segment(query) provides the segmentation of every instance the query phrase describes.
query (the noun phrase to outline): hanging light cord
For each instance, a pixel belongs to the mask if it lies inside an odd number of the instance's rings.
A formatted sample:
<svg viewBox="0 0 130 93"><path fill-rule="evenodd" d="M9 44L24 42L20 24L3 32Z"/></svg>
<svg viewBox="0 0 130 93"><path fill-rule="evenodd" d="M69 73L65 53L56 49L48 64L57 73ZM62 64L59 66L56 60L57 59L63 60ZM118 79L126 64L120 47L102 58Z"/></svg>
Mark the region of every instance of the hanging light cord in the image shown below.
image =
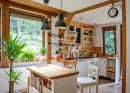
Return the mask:
<svg viewBox="0 0 130 93"><path fill-rule="evenodd" d="M62 0L61 1L61 11L59 12L62 12Z"/></svg>

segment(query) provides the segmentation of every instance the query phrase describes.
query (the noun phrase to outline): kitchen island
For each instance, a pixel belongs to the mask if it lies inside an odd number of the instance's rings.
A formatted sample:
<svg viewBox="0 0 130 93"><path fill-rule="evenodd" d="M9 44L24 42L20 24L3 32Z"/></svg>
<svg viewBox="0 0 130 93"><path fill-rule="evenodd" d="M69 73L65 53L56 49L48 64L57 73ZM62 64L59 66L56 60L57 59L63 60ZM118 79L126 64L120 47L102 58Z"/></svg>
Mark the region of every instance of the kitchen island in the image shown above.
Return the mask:
<svg viewBox="0 0 130 93"><path fill-rule="evenodd" d="M29 92L27 93L41 93L38 89L34 88L33 82L34 78L33 80L33 74L35 74L41 77L48 79L50 82L51 80L51 89L47 90L49 88L43 88L43 91L46 91L48 93L77 93L77 74L79 74L79 71L74 70L58 66L50 64L48 65L43 67L39 67L35 66L29 67L26 69L30 70L31 74L31 82L32 83L28 84L28 90Z"/></svg>

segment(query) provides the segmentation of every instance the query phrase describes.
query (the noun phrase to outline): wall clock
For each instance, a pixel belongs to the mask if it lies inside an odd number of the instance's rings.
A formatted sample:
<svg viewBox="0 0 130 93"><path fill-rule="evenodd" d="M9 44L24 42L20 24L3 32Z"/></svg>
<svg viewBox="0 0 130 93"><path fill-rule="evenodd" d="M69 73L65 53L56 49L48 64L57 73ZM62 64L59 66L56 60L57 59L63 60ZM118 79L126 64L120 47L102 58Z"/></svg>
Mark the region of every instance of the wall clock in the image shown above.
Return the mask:
<svg viewBox="0 0 130 93"><path fill-rule="evenodd" d="M119 13L118 10L114 7L114 3L113 6L110 10L109 8L108 15L112 18L113 18L119 15L117 14Z"/></svg>

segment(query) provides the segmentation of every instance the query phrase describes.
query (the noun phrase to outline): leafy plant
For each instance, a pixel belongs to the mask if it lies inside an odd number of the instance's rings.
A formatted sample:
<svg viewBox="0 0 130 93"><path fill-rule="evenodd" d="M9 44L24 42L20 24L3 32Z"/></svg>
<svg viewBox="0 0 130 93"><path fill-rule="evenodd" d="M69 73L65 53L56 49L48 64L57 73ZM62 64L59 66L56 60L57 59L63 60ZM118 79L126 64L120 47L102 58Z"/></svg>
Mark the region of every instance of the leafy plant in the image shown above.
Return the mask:
<svg viewBox="0 0 130 93"><path fill-rule="evenodd" d="M5 55L4 57L9 59L10 61L10 76L11 76L13 64L13 61L17 59L19 56L21 52L21 50L27 46L27 44L25 43L20 42L20 39L18 37L18 33L17 35L13 40L12 35L11 35L7 41L2 37L1 37L4 44L0 43L2 47L1 48L3 52ZM13 88L14 85L10 77L9 80L10 78L9 82L10 80L9 84L10 82L9 87L9 93L13 93L13 90L14 86Z"/></svg>
<svg viewBox="0 0 130 93"><path fill-rule="evenodd" d="M68 56L69 53L67 51L64 55L64 56Z"/></svg>
<svg viewBox="0 0 130 93"><path fill-rule="evenodd" d="M19 72L15 71L17 72L14 72L14 68L11 73L11 76L6 70L5 72L8 77L9 78L5 77L3 77L9 81L7 82L12 82L18 84L18 85L20 84L16 81L21 79L19 78L22 76L22 72L21 71Z"/></svg>
<svg viewBox="0 0 130 93"><path fill-rule="evenodd" d="M29 49L26 51L22 51L22 52L19 57L19 60L23 62L26 61L26 62L29 61L33 61L35 57L35 55L33 51L31 50L33 49Z"/></svg>
<svg viewBox="0 0 130 93"><path fill-rule="evenodd" d="M45 47L41 47L40 49L40 53L44 55L46 52L46 48Z"/></svg>
<svg viewBox="0 0 130 93"><path fill-rule="evenodd" d="M59 51L56 51L55 54L59 54Z"/></svg>

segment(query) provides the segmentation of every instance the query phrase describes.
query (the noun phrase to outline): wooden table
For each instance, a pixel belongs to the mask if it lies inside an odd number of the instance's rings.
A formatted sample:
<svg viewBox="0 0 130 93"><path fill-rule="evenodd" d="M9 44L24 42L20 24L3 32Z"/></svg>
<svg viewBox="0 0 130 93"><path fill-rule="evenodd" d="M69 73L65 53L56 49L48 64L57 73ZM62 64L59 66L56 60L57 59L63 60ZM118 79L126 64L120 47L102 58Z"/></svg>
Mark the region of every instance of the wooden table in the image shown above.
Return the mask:
<svg viewBox="0 0 130 93"><path fill-rule="evenodd" d="M44 67L40 67L32 66L27 68L29 71L30 69L31 75L31 86L29 86L29 93L35 93L33 92L38 93L41 93L38 91L36 92L36 88L35 90L33 87L31 87L33 84L32 78L32 74L34 73L51 81L52 82L51 87L51 93L77 93L77 74L79 74L79 71L74 70L58 66L49 64L48 66Z"/></svg>

